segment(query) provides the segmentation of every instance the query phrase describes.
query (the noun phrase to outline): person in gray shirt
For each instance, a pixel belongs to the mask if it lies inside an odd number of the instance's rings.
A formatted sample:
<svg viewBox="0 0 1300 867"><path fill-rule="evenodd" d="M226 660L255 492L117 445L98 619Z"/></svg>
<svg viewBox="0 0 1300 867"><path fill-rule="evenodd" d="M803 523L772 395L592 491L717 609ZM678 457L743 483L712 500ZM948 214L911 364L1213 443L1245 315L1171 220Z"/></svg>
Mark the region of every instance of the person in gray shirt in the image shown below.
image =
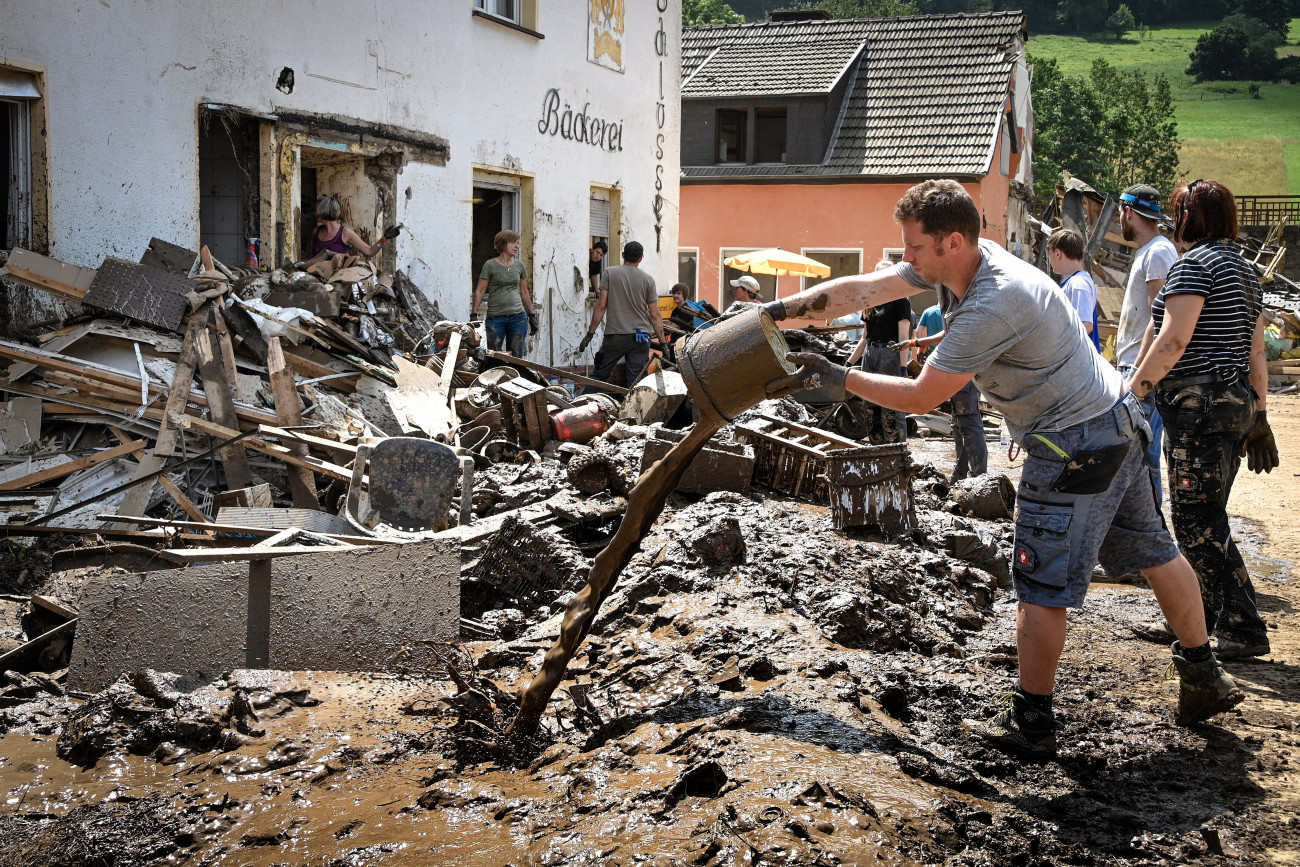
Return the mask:
<svg viewBox="0 0 1300 867"><path fill-rule="evenodd" d="M1100 559L1111 573L1143 572L1178 639L1171 648L1181 683L1177 721L1186 725L1228 710L1245 696L1217 662L1210 647L1196 576L1163 525L1143 458L1150 431L1132 394L1092 347L1067 300L1046 275L979 235L982 219L971 197L956 181L926 181L911 188L894 209L904 245L903 263L890 270L832 280L763 308L774 318L828 318L935 287L947 327L944 338L915 381L849 370L815 353L791 353L787 358L802 368L768 386L771 394L827 385L839 386L873 403L913 413L926 413L974 379L983 395L1003 416L1026 454L1017 496L1013 580L1017 601L1018 686L1001 697L1002 709L986 721L969 721L971 729L988 741L1023 755L1048 756L1055 754L1055 720L1050 701L1066 636L1067 610L1083 604L1093 569Z"/></svg>
<svg viewBox="0 0 1300 867"><path fill-rule="evenodd" d="M644 256L643 245L632 240L623 247L623 265L608 269L599 289L599 295L588 330L578 347L579 356L586 351L603 319L606 327L600 350L596 354L593 378L608 382L618 362L625 361L625 384L629 389L639 380L648 363L652 345L669 355L668 343L665 338L654 279L639 268Z"/></svg>

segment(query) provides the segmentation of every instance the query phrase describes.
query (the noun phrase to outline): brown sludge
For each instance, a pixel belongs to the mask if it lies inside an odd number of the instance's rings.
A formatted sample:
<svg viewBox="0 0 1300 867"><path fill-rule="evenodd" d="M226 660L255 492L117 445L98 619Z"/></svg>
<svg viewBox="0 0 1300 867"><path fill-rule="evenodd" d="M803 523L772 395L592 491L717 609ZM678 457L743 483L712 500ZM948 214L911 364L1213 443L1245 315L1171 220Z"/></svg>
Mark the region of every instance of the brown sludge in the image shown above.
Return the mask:
<svg viewBox="0 0 1300 867"><path fill-rule="evenodd" d="M520 710L505 732L510 736L527 736L535 731L552 693L562 680L570 659L590 630L592 620L661 511L669 494L674 490L697 453L726 422L766 397L765 384L792 371L785 359L786 346L778 328L768 315L757 310L734 317L696 334L681 350L684 381L702 416L688 435L644 474L630 494L626 513L614 537L595 559L584 588L569 602L558 637L547 653L540 670L522 694Z"/></svg>

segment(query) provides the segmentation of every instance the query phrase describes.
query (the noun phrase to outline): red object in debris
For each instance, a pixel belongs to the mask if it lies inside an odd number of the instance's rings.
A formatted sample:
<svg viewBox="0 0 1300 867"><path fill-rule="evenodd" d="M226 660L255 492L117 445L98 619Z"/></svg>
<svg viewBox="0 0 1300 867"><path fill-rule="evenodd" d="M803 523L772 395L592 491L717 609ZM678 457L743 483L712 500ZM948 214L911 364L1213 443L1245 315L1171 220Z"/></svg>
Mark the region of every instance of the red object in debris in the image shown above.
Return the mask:
<svg viewBox="0 0 1300 867"><path fill-rule="evenodd" d="M600 403L594 401L586 404L557 412L553 417L555 431L557 440L578 443L585 443L608 430L611 425L605 409Z"/></svg>

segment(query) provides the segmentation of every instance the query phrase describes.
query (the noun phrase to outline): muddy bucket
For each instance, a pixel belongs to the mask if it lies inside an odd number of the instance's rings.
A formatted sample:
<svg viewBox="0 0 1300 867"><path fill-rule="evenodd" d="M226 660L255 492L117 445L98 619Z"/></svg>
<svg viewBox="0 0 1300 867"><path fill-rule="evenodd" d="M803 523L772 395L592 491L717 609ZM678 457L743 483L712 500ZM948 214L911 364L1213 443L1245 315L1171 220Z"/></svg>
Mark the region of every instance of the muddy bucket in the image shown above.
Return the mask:
<svg viewBox="0 0 1300 867"><path fill-rule="evenodd" d="M762 310L754 308L693 334L678 352L678 367L691 397L703 417L723 423L729 422L767 397L766 388L771 381L794 372L796 367L785 360L788 346L774 320Z"/></svg>

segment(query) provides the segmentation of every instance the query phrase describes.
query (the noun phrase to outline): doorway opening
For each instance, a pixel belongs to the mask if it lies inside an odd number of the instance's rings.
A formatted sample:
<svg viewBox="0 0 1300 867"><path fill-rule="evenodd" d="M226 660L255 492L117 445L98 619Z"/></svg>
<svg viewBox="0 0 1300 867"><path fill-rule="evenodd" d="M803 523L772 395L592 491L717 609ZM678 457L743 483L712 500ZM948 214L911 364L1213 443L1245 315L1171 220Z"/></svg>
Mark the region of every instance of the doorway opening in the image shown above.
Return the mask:
<svg viewBox="0 0 1300 867"><path fill-rule="evenodd" d="M207 113L201 118L199 140L200 240L219 261L234 266L245 265L248 239L259 235L260 201L258 134L257 125L245 118L225 114Z"/></svg>
<svg viewBox="0 0 1300 867"><path fill-rule="evenodd" d="M519 216L519 185L476 179L473 191L470 286L472 291L482 267L483 263L497 255L494 243L496 235L503 230L520 231Z"/></svg>

